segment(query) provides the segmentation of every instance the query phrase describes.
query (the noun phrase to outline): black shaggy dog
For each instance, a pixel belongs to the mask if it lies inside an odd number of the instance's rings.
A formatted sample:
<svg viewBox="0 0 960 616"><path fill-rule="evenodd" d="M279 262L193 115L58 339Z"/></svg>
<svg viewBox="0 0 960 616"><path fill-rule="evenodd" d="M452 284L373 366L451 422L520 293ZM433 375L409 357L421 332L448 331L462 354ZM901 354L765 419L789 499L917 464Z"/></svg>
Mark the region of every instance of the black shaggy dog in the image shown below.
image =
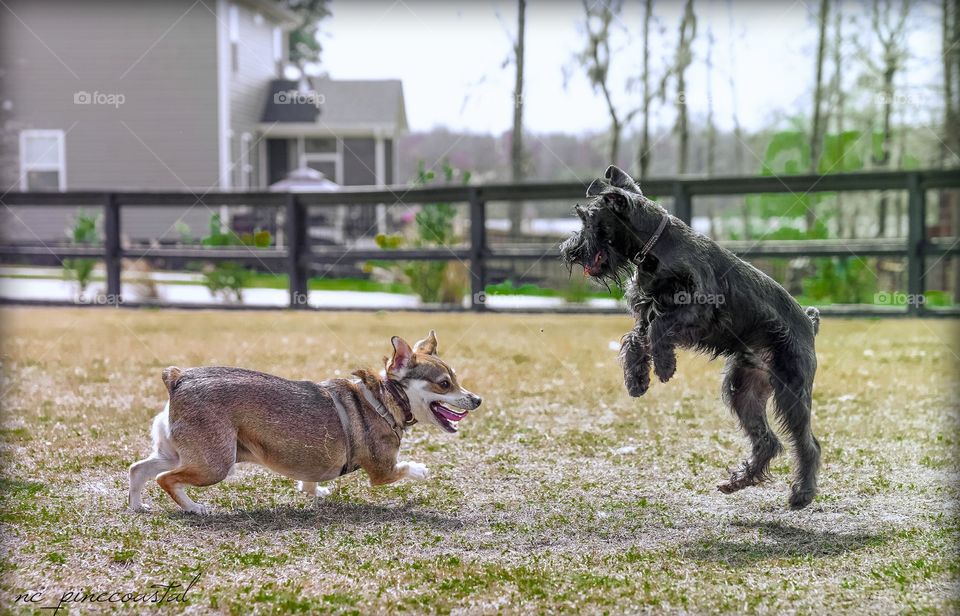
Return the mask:
<svg viewBox="0 0 960 616"><path fill-rule="evenodd" d="M589 204L574 208L584 226L560 246L562 257L569 266L582 265L586 274L608 283L630 279L626 296L637 325L622 338L620 355L626 387L631 396L641 396L648 390L650 363L662 383L673 377L676 366L675 347L690 348L728 358L721 393L752 442L752 453L718 488L726 494L769 480L768 465L783 449L766 418L766 403L772 394L777 415L792 439L796 457L796 471L788 503L797 510L810 504L816 493L821 446L811 431L811 396L816 367L814 339L819 327L819 312L814 308L803 309L778 283L708 238L697 234L659 205L644 197L634 180L613 165L588 188Z"/></svg>

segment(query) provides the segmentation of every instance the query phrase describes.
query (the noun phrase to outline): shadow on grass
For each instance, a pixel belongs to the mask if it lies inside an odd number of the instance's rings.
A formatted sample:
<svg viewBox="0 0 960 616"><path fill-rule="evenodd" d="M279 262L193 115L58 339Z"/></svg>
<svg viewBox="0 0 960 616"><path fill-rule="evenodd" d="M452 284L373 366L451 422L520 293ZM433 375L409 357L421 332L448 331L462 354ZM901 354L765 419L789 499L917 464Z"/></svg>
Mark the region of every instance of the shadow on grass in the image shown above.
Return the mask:
<svg viewBox="0 0 960 616"><path fill-rule="evenodd" d="M758 529L761 537L755 541L743 540L709 539L688 543L684 548L684 553L694 559L725 563L733 567L747 567L766 560L837 556L865 548L884 545L890 539L883 534L859 533L844 533L829 531L810 530L777 522L757 521L736 521L731 525L746 529Z"/></svg>
<svg viewBox="0 0 960 616"><path fill-rule="evenodd" d="M286 505L264 508L219 512L204 516L176 513L171 515L193 526L222 529L241 530L248 532L268 532L301 528L322 528L330 530L360 528L370 529L382 524L389 524L392 528L428 526L440 530L453 530L461 527L465 524L458 519L419 509L414 501L395 507L363 503L354 503L327 499L310 506Z"/></svg>

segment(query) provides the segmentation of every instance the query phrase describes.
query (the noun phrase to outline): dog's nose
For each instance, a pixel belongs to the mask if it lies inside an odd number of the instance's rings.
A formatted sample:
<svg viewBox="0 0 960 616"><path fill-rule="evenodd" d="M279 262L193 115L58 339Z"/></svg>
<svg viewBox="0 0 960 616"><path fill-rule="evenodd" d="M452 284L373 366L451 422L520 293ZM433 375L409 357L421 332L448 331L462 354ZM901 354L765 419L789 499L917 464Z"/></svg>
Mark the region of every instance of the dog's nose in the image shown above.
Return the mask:
<svg viewBox="0 0 960 616"><path fill-rule="evenodd" d="M471 393L470 398L471 402L474 404L474 408L478 407L482 403L482 399L481 397Z"/></svg>

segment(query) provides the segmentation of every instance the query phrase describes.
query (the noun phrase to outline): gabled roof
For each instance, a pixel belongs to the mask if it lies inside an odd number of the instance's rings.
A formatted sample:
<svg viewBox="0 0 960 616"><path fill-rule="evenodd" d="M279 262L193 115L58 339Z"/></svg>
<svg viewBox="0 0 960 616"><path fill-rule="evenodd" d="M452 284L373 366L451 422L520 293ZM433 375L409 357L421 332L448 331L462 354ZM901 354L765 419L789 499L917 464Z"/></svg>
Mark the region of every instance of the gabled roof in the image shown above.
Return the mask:
<svg viewBox="0 0 960 616"><path fill-rule="evenodd" d="M285 80L273 80L262 119L263 123L296 123L313 122L319 127L335 132L339 129L355 130L367 127L395 134L407 131L407 121L401 80L335 80L327 78L309 79L311 90L291 104L284 95L277 98L278 93L297 89L296 82Z"/></svg>

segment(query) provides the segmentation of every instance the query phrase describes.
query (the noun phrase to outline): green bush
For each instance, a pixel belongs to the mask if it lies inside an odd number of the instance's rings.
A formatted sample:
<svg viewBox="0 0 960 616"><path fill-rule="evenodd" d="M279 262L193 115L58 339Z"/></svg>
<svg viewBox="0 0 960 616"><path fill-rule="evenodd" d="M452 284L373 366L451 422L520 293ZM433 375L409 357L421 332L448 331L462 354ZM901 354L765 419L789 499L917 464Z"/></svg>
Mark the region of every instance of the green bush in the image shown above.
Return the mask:
<svg viewBox="0 0 960 616"><path fill-rule="evenodd" d="M462 272L463 268L445 261L412 261L401 265L377 263L387 268L400 271L413 291L426 303L457 303L462 301L466 286ZM375 242L383 250L396 249L406 246L420 248L450 246L456 242L453 223L456 216L456 207L449 203L424 204L415 217L415 235L409 239L399 235L378 235ZM445 181L449 183L458 179L468 185L471 175L469 171L462 171L444 163L442 170ZM416 186L427 186L436 179L436 173L425 169L423 161L419 161Z"/></svg>
<svg viewBox="0 0 960 616"><path fill-rule="evenodd" d="M228 301L243 302L242 291L248 284L255 274L245 266L238 263L228 262L219 262L204 268L202 272L204 279L204 284L213 296L220 296ZM201 245L212 247L233 247L268 248L272 242L272 237L269 231L257 230L253 233L246 233L239 235L228 230L224 233L221 217L217 214L213 214L210 219L209 235L201 240Z"/></svg>
<svg viewBox="0 0 960 616"><path fill-rule="evenodd" d="M70 228L66 231L71 240L71 246L95 246L101 244L97 230L97 217L87 214L81 209ZM68 258L63 260L63 271L65 279L77 282L78 287L78 296L82 296L91 281L96 260L88 258Z"/></svg>

